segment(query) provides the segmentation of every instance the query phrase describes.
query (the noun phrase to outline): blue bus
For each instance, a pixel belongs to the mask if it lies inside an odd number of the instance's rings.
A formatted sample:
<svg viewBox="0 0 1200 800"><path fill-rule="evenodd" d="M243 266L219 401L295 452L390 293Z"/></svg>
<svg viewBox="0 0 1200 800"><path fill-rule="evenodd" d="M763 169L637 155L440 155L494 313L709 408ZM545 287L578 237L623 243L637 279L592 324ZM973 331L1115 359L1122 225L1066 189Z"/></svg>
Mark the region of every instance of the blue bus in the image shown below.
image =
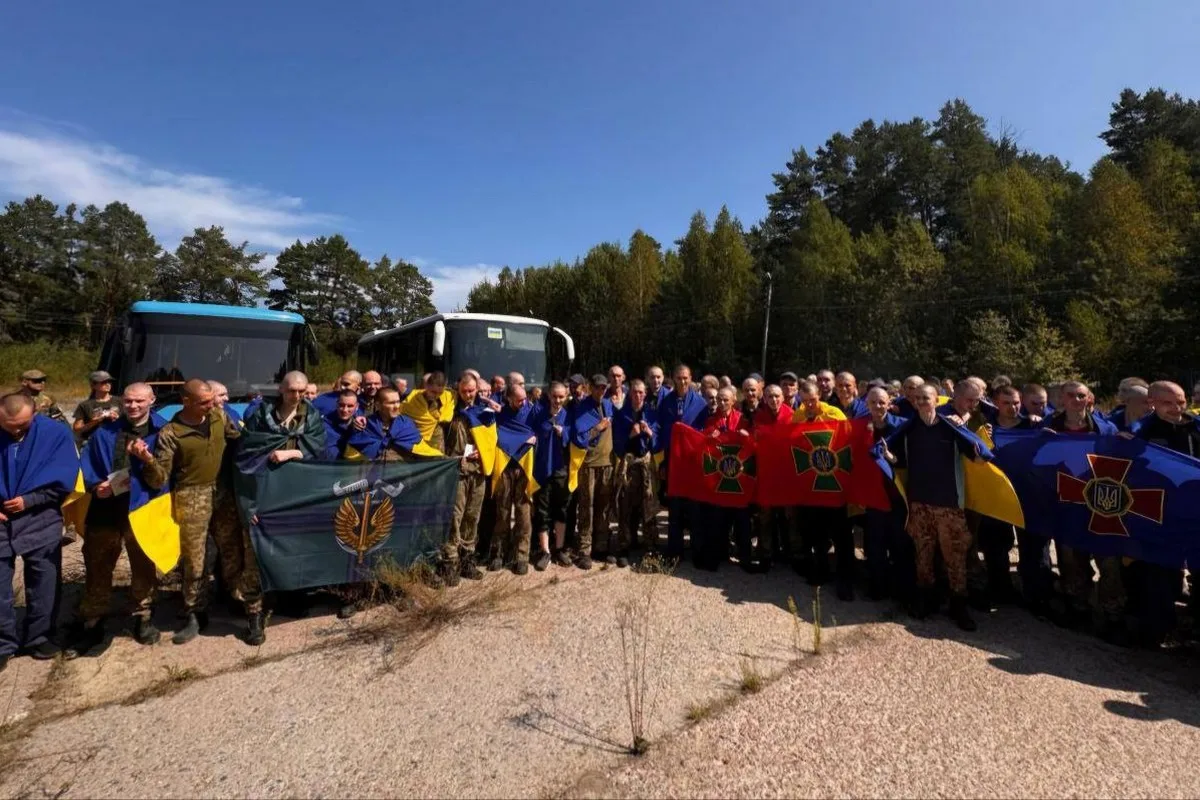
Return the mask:
<svg viewBox="0 0 1200 800"><path fill-rule="evenodd" d="M254 396L274 396L282 376L290 370L303 370L318 360L315 341L302 316L289 312L245 307L192 303L140 301L135 302L109 335L101 355L99 368L112 373L117 393L131 383L144 381L154 387L158 400L156 407L168 419L179 409L179 389L187 379L196 378L219 381L229 388L231 405L240 413Z"/></svg>

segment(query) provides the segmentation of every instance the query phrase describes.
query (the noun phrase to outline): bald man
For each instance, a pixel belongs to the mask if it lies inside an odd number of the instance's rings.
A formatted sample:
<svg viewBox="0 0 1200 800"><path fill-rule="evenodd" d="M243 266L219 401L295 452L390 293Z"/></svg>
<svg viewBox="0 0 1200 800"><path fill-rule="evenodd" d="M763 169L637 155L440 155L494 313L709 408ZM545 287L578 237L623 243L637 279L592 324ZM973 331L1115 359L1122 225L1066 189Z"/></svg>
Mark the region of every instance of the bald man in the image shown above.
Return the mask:
<svg viewBox="0 0 1200 800"><path fill-rule="evenodd" d="M155 435L166 422L150 411L156 397L148 383L134 383L126 387L121 398L122 410L117 419L103 423L85 445L82 455L83 463L99 465L99 469L84 469L85 488L92 496L87 512L86 534L82 548L85 570L85 588L79 610L80 624L68 651L68 656L85 654L105 641L104 621L110 609L114 573L123 545L127 554L131 573L128 609L134 620L134 638L141 645L153 645L159 641L160 633L151 621L153 593L157 584L157 570L137 541L129 523L129 491L119 483L115 488L108 476L142 468L142 462L129 456L134 443Z"/></svg>
<svg viewBox="0 0 1200 800"><path fill-rule="evenodd" d="M6 667L9 660L20 648L36 659L51 659L58 650L51 639L54 629L60 584L63 520L61 505L73 487L79 468L73 433L68 427L35 412L35 400L22 392L0 397L0 466L6 479L0 484L0 671ZM17 555L23 557L26 611L21 628L17 626L12 589Z"/></svg>
<svg viewBox="0 0 1200 800"><path fill-rule="evenodd" d="M310 402L322 415L332 413L336 410L339 393L345 390L351 390L358 394L363 383L363 374L355 370L348 370L341 375L332 391L320 394Z"/></svg>
<svg viewBox="0 0 1200 800"><path fill-rule="evenodd" d="M173 637L174 644L184 644L195 638L208 622L208 596L205 566L205 548L213 507L213 501L227 443L239 438L240 431L216 405L211 384L199 379L191 379L184 383L181 393L182 409L160 431L152 454L142 439L134 442L130 454L144 462L143 476L147 485L156 489L171 481L174 515L180 527L181 560L183 565L183 593L185 624Z"/></svg>
<svg viewBox="0 0 1200 800"><path fill-rule="evenodd" d="M1148 386L1148 395L1154 413L1134 424L1134 436L1159 446L1194 457L1200 457L1200 419L1187 411L1188 399L1181 385L1169 381L1156 381ZM1182 570L1136 561L1133 567L1140 578L1138 582L1142 601L1139 605L1139 643L1147 647L1156 648L1162 645L1175 624L1175 600L1181 586ZM1197 593L1194 586L1190 598L1195 620Z"/></svg>
<svg viewBox="0 0 1200 800"><path fill-rule="evenodd" d="M362 374L362 390L359 398L361 414L368 415L374 413L376 400L379 391L383 386L383 377L378 371L370 370Z"/></svg>

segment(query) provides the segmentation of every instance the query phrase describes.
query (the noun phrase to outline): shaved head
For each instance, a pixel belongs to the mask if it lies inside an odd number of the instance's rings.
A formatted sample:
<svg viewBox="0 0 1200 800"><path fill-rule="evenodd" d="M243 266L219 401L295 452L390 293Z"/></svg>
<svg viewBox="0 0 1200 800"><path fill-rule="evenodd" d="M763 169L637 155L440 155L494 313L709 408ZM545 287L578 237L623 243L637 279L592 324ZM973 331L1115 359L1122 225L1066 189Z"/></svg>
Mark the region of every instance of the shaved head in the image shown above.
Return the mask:
<svg viewBox="0 0 1200 800"><path fill-rule="evenodd" d="M194 378L185 382L182 387L181 392L185 398L197 398L206 395L211 395L213 391L210 385L207 381L198 378Z"/></svg>
<svg viewBox="0 0 1200 800"><path fill-rule="evenodd" d="M15 393L6 395L0 399L0 428L14 438L19 438L28 430L33 420L35 409L35 403L31 397L23 393Z"/></svg>

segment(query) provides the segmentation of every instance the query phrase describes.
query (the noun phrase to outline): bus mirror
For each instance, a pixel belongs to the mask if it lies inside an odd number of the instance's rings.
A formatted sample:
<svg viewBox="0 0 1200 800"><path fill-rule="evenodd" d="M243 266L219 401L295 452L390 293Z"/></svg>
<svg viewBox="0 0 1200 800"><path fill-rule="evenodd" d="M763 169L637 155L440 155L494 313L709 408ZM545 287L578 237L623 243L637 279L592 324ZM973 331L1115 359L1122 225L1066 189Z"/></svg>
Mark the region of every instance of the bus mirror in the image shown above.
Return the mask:
<svg viewBox="0 0 1200 800"><path fill-rule="evenodd" d="M574 361L575 357L575 352L573 340L566 332L559 328L555 327L552 330L561 337L564 341L567 361L569 366Z"/></svg>
<svg viewBox="0 0 1200 800"><path fill-rule="evenodd" d="M439 320L434 323L433 331L431 355L436 358L443 358L444 352L446 331L444 321Z"/></svg>

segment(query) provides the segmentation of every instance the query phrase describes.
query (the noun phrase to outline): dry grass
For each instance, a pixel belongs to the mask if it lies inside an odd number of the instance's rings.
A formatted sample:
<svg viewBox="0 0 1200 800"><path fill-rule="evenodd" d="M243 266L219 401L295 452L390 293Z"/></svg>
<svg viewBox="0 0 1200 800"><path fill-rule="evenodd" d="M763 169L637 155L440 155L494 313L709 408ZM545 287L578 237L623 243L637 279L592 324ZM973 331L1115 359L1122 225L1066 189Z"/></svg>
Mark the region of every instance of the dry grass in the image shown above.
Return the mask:
<svg viewBox="0 0 1200 800"><path fill-rule="evenodd" d="M742 660L740 671L740 679L738 683L739 690L744 694L755 694L761 691L767 685L767 680L758 669L757 665L753 659Z"/></svg>
<svg viewBox="0 0 1200 800"><path fill-rule="evenodd" d="M661 561L654 555L649 555L638 565L637 573L647 576L636 595L621 602L617 607L616 620L622 657L624 698L627 710L630 732L629 753L636 755L644 754L649 748L645 727L647 708L651 701L650 682L652 667L660 662L665 644L655 630L655 595L663 577L671 575L674 566Z"/></svg>
<svg viewBox="0 0 1200 800"><path fill-rule="evenodd" d="M123 699L121 705L130 706L139 704L148 700L172 695L181 690L188 684L202 677L201 673L196 669L191 667L180 667L176 665L164 665L166 675L163 679L147 685Z"/></svg>
<svg viewBox="0 0 1200 800"><path fill-rule="evenodd" d="M822 638L823 628L821 614L820 585L815 588L812 606L813 616L813 638L812 651L814 655L820 655L822 651Z"/></svg>

